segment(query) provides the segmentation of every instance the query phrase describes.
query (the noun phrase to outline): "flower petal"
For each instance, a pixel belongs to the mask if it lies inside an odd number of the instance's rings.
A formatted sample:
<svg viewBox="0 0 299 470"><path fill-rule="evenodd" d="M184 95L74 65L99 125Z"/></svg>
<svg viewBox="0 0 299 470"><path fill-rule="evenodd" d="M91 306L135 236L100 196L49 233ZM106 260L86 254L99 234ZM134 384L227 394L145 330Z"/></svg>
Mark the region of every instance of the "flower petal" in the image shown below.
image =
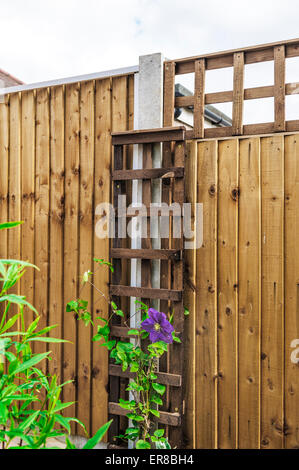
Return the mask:
<svg viewBox="0 0 299 470"><path fill-rule="evenodd" d="M145 320L141 323L141 328L148 332L149 332L154 328L155 322L150 318L149 318Z"/></svg>
<svg viewBox="0 0 299 470"><path fill-rule="evenodd" d="M154 322L155 323L159 323L159 313L161 312L159 312L153 308L150 308L148 311L149 316Z"/></svg>
<svg viewBox="0 0 299 470"><path fill-rule="evenodd" d="M161 339L160 337L162 336L161 332L153 329L150 331L150 335L149 337L151 342L154 343L160 340Z"/></svg>
<svg viewBox="0 0 299 470"><path fill-rule="evenodd" d="M173 343L173 339L171 334L164 334L161 330L160 333L160 340L165 342L166 343L171 344L169 343Z"/></svg>

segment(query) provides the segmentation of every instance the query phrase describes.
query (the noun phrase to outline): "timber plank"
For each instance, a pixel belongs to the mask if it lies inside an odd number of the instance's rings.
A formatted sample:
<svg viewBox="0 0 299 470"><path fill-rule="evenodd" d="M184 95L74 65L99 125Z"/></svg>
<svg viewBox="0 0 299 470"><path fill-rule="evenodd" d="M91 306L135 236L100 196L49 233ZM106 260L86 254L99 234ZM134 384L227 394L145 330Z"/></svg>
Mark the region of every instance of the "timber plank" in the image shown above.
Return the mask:
<svg viewBox="0 0 299 470"><path fill-rule="evenodd" d="M237 314L238 302L238 282L237 263L238 241L237 233L238 227L238 139L219 142L219 186L218 209L218 362L220 379L218 383L218 420L219 436L218 444L219 448L237 448L237 382L238 378L235 358L238 350L238 338L237 334L238 322Z"/></svg>
<svg viewBox="0 0 299 470"><path fill-rule="evenodd" d="M173 126L174 118L174 112L175 90L175 75L176 71L174 62L164 62L164 98L163 102L164 110L164 127Z"/></svg>
<svg viewBox="0 0 299 470"><path fill-rule="evenodd" d="M233 96L233 102L232 125L232 131L233 135L238 135L242 134L243 130L243 113L244 91L244 52L234 53L234 63Z"/></svg>
<svg viewBox="0 0 299 470"><path fill-rule="evenodd" d="M189 247L185 249L185 274L184 305L189 311L189 315L185 317L184 335L185 339L184 358L184 388L183 392L185 400L185 418L183 422L183 428L184 440L188 448L196 448L196 431L195 433L196 420L195 397L196 397L195 378L195 370L197 369L195 349L196 339L195 340L196 332L196 254L197 250ZM186 184L186 203L191 204L191 221L193 225L190 229L194 231L194 245L199 234L196 233L197 225L196 215L194 208L197 201L197 142L188 142L186 146L186 180L189 184ZM192 242L186 238L186 243Z"/></svg>
<svg viewBox="0 0 299 470"><path fill-rule="evenodd" d="M94 209L101 203L110 201L110 176L112 152L111 147L111 136L110 136L112 121L112 95L111 88L112 82L110 78L96 81L95 86L95 141L94 184ZM108 355L105 348L99 348L97 344L93 343L92 348L91 395L92 393L91 414L92 418L91 427L93 435L108 419L108 392L107 388L108 380ZM109 261L109 238L98 238L96 230L93 241L93 253L96 258L100 257ZM103 292L107 298L109 295L109 269L105 270L102 266L96 273L94 277L94 285ZM109 307L105 299L97 295L94 291L93 302L93 315L99 315L107 320L109 312ZM95 228L97 228L97 223L101 220L95 217ZM97 268L94 262L93 273ZM96 327L92 334L96 334Z"/></svg>
<svg viewBox="0 0 299 470"><path fill-rule="evenodd" d="M62 326L65 306L64 307L63 278L63 265L64 255L63 246L64 224L64 135L64 90L62 86L51 88L50 105L50 168L50 216L49 263L50 267L49 278L49 325L57 324L57 328L50 331L49 336L63 338ZM48 365L48 370L50 374L56 374L60 383L62 382L62 343L52 343L51 348L53 358Z"/></svg>
<svg viewBox="0 0 299 470"><path fill-rule="evenodd" d="M115 182L116 180L120 181L139 179L149 180L147 179L170 178L182 178L184 175L184 167L171 167L169 168L146 168L138 170L116 170L112 171L112 178ZM151 204L146 201L144 203L147 205Z"/></svg>
<svg viewBox="0 0 299 470"><path fill-rule="evenodd" d="M118 145L139 144L137 143L144 144L151 143L168 142L182 140L184 139L185 130L185 126L178 126L174 127L170 126L165 126L164 128L152 129L135 130L116 132L111 132L112 138L112 145Z"/></svg>
<svg viewBox="0 0 299 470"><path fill-rule="evenodd" d="M35 198L35 107L35 96L34 91L26 91L22 96L21 139L21 193L22 197L21 206L21 216L24 223L21 228L21 258L27 260L34 264L35 260L34 246L35 232L34 214ZM26 295L27 302L34 303L34 273L32 269L27 271L25 276L20 281L20 288L22 293ZM28 325L35 317L32 312L25 307L25 324Z"/></svg>
<svg viewBox="0 0 299 470"><path fill-rule="evenodd" d="M80 89L79 84L75 83L65 86L65 212L64 235L64 306L70 301L76 299L78 295L78 267L79 233L78 226L79 204L79 182L80 126ZM77 400L77 355L76 351L77 339L77 321L71 313L64 312L63 338L71 342L63 344L63 381L73 380L73 382L65 386L63 390L63 399L67 402L72 402ZM66 409L67 416L74 416L76 407L75 404Z"/></svg>
<svg viewBox="0 0 299 470"><path fill-rule="evenodd" d="M182 379L181 375L176 374L172 374L160 372L156 372L158 382L163 384L168 385L175 387L181 387L182 383ZM109 374L121 377L131 378L135 378L135 374L128 371L123 372L121 366L113 365L115 364L110 364L109 367Z"/></svg>
<svg viewBox="0 0 299 470"><path fill-rule="evenodd" d="M196 201L203 203L203 246L196 251L196 280L195 285L196 289L195 310L195 362L196 366L195 373L195 411L196 415L195 430L196 448L217 448L217 410L217 371L217 303L218 299L217 292L217 229L218 191L218 141L209 141L198 143L197 152L197 188ZM197 390L201 390L200 395Z"/></svg>
<svg viewBox="0 0 299 470"><path fill-rule="evenodd" d="M126 258L133 259L131 258L142 259L161 259L165 260L172 259L180 259L181 255L181 250L153 249L141 249L119 248L112 248L110 253L112 258Z"/></svg>
<svg viewBox="0 0 299 470"><path fill-rule="evenodd" d="M84 272L91 270L92 266L93 240L93 232L90 227L93 227L93 204L94 182L94 84L92 81L81 83L80 108L80 200L79 223L79 275L81 279ZM91 431L91 399L91 350L92 346L91 339L91 329L82 322L78 322L78 369L77 373L78 377L77 388L77 416L85 425L89 434ZM85 300L88 301L88 312L92 304L92 285L86 284L82 294ZM81 426L77 426L77 433L83 433L84 431Z"/></svg>
<svg viewBox="0 0 299 470"><path fill-rule="evenodd" d="M171 413L160 411L160 418L156 418L155 421L172 426L176 426L177 427L181 425L181 416L177 413ZM128 410L127 410L123 408L117 403L109 402L109 413L113 415L116 415L125 416L128 414Z"/></svg>
<svg viewBox="0 0 299 470"><path fill-rule="evenodd" d="M9 146L9 98L7 95L0 104L0 223L8 222L9 218ZM0 258L7 259L8 241L8 231L4 229L1 233Z"/></svg>
<svg viewBox="0 0 299 470"><path fill-rule="evenodd" d="M35 241L35 264L39 267L40 271L35 271L34 303L40 315L39 330L49 325L49 321L48 314L49 310L48 306L49 282L49 238L50 182L50 104L48 88L37 90L36 95L36 147L35 156L36 160L35 177L35 226L38 231ZM47 344L42 342L36 342L34 349L38 354L47 351ZM44 374L47 369L47 363L41 364Z"/></svg>
<svg viewBox="0 0 299 470"><path fill-rule="evenodd" d="M285 131L286 127L285 118L285 50L284 46L278 46L274 48L274 118L275 116L274 129L278 132Z"/></svg>
<svg viewBox="0 0 299 470"><path fill-rule="evenodd" d="M261 304L261 265L260 261L261 253L261 211L260 158L260 143L259 138L240 140L240 170L239 229L239 252L238 256L239 272L239 349L238 353L239 375L239 413L238 417L239 439L239 448L256 449L260 447L259 429L260 425L260 364Z"/></svg>
<svg viewBox="0 0 299 470"><path fill-rule="evenodd" d="M298 320L299 298L298 293L299 259L298 246L299 224L299 140L298 135L285 136L285 219L284 223L285 237L285 328L285 380L284 384L285 394L285 448L290 449L298 449L299 445L299 399L298 364L291 361L291 355L295 348L291 346L293 341L299 338L299 325Z"/></svg>
<svg viewBox="0 0 299 470"><path fill-rule="evenodd" d="M283 358L284 326L283 261L283 230L284 210L283 189L284 191L283 137L279 136L261 138L262 215L262 301L261 374L262 383L261 398L261 448L283 448Z"/></svg>
<svg viewBox="0 0 299 470"><path fill-rule="evenodd" d="M135 287L119 285L110 285L110 294L113 295L119 296L142 297L151 299L155 299L172 300L179 301L182 296L182 291L180 290L157 289L151 288L139 287Z"/></svg>
<svg viewBox="0 0 299 470"><path fill-rule="evenodd" d="M193 125L194 133L195 138L203 138L204 134L204 116L205 94L205 59L200 59L197 61L195 61L195 76L194 99L194 121Z"/></svg>

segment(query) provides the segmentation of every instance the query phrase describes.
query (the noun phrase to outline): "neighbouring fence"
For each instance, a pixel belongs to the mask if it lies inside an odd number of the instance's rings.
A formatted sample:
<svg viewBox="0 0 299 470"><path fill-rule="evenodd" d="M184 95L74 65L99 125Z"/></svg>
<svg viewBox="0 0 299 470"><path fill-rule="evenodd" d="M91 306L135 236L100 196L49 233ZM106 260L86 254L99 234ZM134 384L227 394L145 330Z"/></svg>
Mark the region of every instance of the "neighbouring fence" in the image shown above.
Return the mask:
<svg viewBox="0 0 299 470"><path fill-rule="evenodd" d="M186 252L186 259L188 276L185 301L191 312L187 327L186 361L187 391L186 395L187 419L185 432L192 446L199 448L299 448L299 389L298 364L291 363L292 340L299 338L299 244L299 134L271 136L188 142L187 171L187 200L203 203L204 237L202 249Z"/></svg>
<svg viewBox="0 0 299 470"><path fill-rule="evenodd" d="M63 395L64 401L77 401L67 412L81 419L92 433L107 420L108 398L108 360L104 349L91 343L92 331L81 323L75 322L72 314L64 312L66 303L80 296L80 276L88 269L94 272L93 257L109 259L109 239L101 240L95 236L94 230L97 219L94 215L96 204L110 201L111 131L121 131L133 128L134 74L26 91L5 96L5 102L0 105L0 221L11 220L24 220L24 226L1 234L0 256L32 261L39 267L40 271L29 270L21 280L20 290L37 308L41 316L40 326L59 324L51 334L72 341L63 345L55 344L50 345L54 358L48 365L48 371L57 374L62 381L73 379L74 383L66 386ZM107 304L86 286L81 296L88 301L93 313L105 317L108 310ZM108 296L109 272L103 268L96 273L95 283ZM45 345L36 343L35 351L44 351ZM31 313L27 311L28 318L32 318ZM82 432L79 427L73 432Z"/></svg>

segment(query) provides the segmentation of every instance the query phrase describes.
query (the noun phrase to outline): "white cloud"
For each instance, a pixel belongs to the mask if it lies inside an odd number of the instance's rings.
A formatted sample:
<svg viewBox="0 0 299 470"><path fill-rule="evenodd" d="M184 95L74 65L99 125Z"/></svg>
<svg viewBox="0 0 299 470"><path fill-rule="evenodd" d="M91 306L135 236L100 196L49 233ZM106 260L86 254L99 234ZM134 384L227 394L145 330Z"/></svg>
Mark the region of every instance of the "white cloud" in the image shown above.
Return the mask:
<svg viewBox="0 0 299 470"><path fill-rule="evenodd" d="M137 64L139 55L161 51L170 59L296 37L298 33L298 21L299 5L298 0L252 0L245 2L238 0L139 0L33 0L11 0L1 2L0 35L1 44L0 53L0 67L15 75L27 83L93 72Z"/></svg>

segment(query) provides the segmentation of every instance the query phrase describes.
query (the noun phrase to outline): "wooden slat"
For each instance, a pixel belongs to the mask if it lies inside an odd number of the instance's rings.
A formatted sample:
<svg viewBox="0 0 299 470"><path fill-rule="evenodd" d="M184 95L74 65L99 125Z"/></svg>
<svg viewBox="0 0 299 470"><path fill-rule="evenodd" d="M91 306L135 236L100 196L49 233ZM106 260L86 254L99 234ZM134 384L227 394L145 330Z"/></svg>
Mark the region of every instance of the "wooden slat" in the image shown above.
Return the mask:
<svg viewBox="0 0 299 470"><path fill-rule="evenodd" d="M172 374L160 372L156 372L158 382L163 384L172 386L173 387L181 387L182 385L182 379L181 375L176 374ZM128 371L123 372L121 366L113 365L115 364L110 364L109 367L109 375L112 375L120 377L132 378L136 377L136 374Z"/></svg>
<svg viewBox="0 0 299 470"><path fill-rule="evenodd" d="M80 208L79 219L80 223L79 228L79 277L92 268L93 236L91 228L93 226L93 205L94 181L94 83L90 81L81 84L80 115ZM78 337L77 342L78 346L77 397L77 408L76 415L85 425L89 434L91 430L90 406L86 404L90 402L91 380L91 329L86 327L83 321L78 323ZM82 294L85 300L88 301L88 312L92 305L92 287L87 283ZM82 427L77 426L77 433L83 433Z"/></svg>
<svg viewBox="0 0 299 470"><path fill-rule="evenodd" d="M96 81L95 88L95 131L94 196L94 208L101 203L110 201L110 175L112 151L111 146L111 135L110 137L112 115L111 117L112 104L111 81L109 78L102 80ZM92 419L91 426L93 435L108 419L108 392L107 388L108 378L108 355L105 348L99 348L95 342L92 347L92 361L91 392L92 396L91 411ZM106 260L109 260L109 238L99 239L95 232L93 246L93 253L96 258L100 257ZM109 284L109 270L99 268L94 278L94 283L108 298L109 294L108 282ZM108 318L109 308L106 300L99 296L94 291L93 302L93 314L98 315L104 318ZM98 217L95 217L95 228L98 221ZM97 269L94 262L93 273ZM96 327L92 333L96 334Z"/></svg>
<svg viewBox="0 0 299 470"><path fill-rule="evenodd" d="M112 248L110 254L112 258L123 258L134 259L132 258L141 259L161 259L165 260L172 259L178 260L181 256L180 250L154 249L141 249L119 248Z"/></svg>
<svg viewBox="0 0 299 470"><path fill-rule="evenodd" d="M299 449L299 393L298 370L298 364L291 361L291 354L295 352L294 344L291 348L291 342L299 338L299 324L298 320L299 298L298 290L299 268L299 249L298 244L299 226L299 140L297 135L285 136L285 218L284 222L285 238L285 345L285 381L284 385L285 393L285 448L292 449Z"/></svg>
<svg viewBox="0 0 299 470"><path fill-rule="evenodd" d="M196 367L195 374L195 408L196 420L195 425L196 439L195 448L217 448L217 335L217 213L218 175L218 141L211 141L198 143L197 156L198 163L197 172L197 192L196 201L203 203L203 246L196 251L196 276L195 335L195 346L196 350L195 363Z"/></svg>
<svg viewBox="0 0 299 470"><path fill-rule="evenodd" d="M172 426L180 426L181 424L181 418L179 414L177 413L171 413L160 411L160 418L155 418L154 420L160 423L165 424ZM128 410L127 410L123 408L117 403L109 402L109 413L113 415L116 415L125 416L128 414Z"/></svg>
<svg viewBox="0 0 299 470"><path fill-rule="evenodd" d="M79 236L78 225L79 203L79 164L80 142L79 131L80 127L79 110L80 89L78 83L66 85L65 92L65 213L64 236L64 306L70 301L76 299L78 295L78 247ZM77 359L76 348L77 340L77 322L73 315L69 313L64 313L63 334L64 339L72 342L63 344L63 381L72 380L73 382L65 386L63 392L63 398L65 402L76 401ZM67 416L74 416L75 412L75 404L66 409Z"/></svg>
<svg viewBox="0 0 299 470"><path fill-rule="evenodd" d="M51 160L50 165L51 172L50 181L50 231L49 262L50 266L49 281L49 325L58 324L57 328L51 331L49 335L54 337L63 338L63 333L62 328L65 306L64 307L63 287L64 257L63 244L64 222L64 135L64 90L62 86L52 88L50 102L50 120L51 118L50 130L51 137L50 144L50 156ZM52 361L49 361L48 370L50 374L56 374L60 383L62 382L62 345L58 343L52 343L51 348L53 357Z"/></svg>
<svg viewBox="0 0 299 470"><path fill-rule="evenodd" d="M173 126L174 118L174 111L175 89L175 62L166 62L164 65L164 98L163 102L164 110L164 127Z"/></svg>
<svg viewBox="0 0 299 470"><path fill-rule="evenodd" d="M184 440L188 448L196 448L196 443L195 438L196 434L195 429L196 418L195 399L196 395L195 382L195 372L197 368L195 352L196 336L196 258L197 250L189 247L185 249L185 277L184 300L184 305L189 311L189 315L185 317L184 334L184 388L183 392L185 400L185 415L183 432L184 434ZM197 227L197 219L195 220L196 214L194 210L197 199L197 142L188 142L186 152L186 180L189 184L186 184L186 194L185 199L187 203L191 204L191 221L193 225L191 228L194 232L194 243L200 234L196 233ZM190 239L185 242L191 243Z"/></svg>
<svg viewBox="0 0 299 470"><path fill-rule="evenodd" d="M194 121L193 125L194 133L195 138L203 138L204 134L204 116L205 94L205 59L201 59L195 62L195 76L194 99L194 113L193 117Z"/></svg>
<svg viewBox="0 0 299 470"><path fill-rule="evenodd" d="M115 145L141 144L163 142L168 142L182 140L184 139L185 130L185 126L179 126L173 127L165 126L164 128L152 129L137 130L133 131L112 132L112 144Z"/></svg>
<svg viewBox="0 0 299 470"><path fill-rule="evenodd" d="M22 259L27 260L34 263L34 216L35 194L35 102L34 91L28 91L22 94L22 108L21 131L21 139L22 143L21 150L21 191L22 197L21 212L21 216L24 223L21 230L21 253ZM20 284L21 292L25 295L28 302L33 303L34 299L34 274L33 270L28 270L25 276L21 279ZM29 309L25 308L25 321L27 325L35 317Z"/></svg>
<svg viewBox="0 0 299 470"><path fill-rule="evenodd" d="M39 328L41 329L49 325L48 311L49 300L48 296L49 292L49 220L50 198L50 119L49 93L47 88L36 91L36 152L35 191L36 196L35 211L35 227L39 227L35 239L35 264L39 267L40 271L35 271L34 305L36 305L40 314ZM41 353L46 351L47 347L46 343L38 342L35 345L35 352ZM45 373L47 368L47 363L40 365Z"/></svg>
<svg viewBox="0 0 299 470"><path fill-rule="evenodd" d="M140 297L152 299L157 299L172 300L179 301L182 296L182 291L178 290L156 289L152 288L134 287L119 285L110 285L110 294L112 295L121 296Z"/></svg>
<svg viewBox="0 0 299 470"><path fill-rule="evenodd" d="M243 128L243 112L244 90L244 52L234 53L234 68L233 91L233 100L232 123L232 131L233 135L238 135L242 134Z"/></svg>
<svg viewBox="0 0 299 470"><path fill-rule="evenodd" d="M283 448L283 363L284 353L283 349L284 327L283 260L284 253L283 248L283 225L284 215L283 186L284 182L283 145L283 137L279 136L261 138L262 212L262 295L262 339L261 353L262 363L261 375L262 379L261 401L261 448Z"/></svg>
<svg viewBox="0 0 299 470"><path fill-rule="evenodd" d="M236 358L238 347L237 329L238 325L237 313L238 305L238 297L237 293L238 287L237 259L238 241L237 235L238 221L238 140L232 140L219 142L219 184L218 217L218 345L219 376L218 391L218 418L219 436L218 444L219 448L237 448L237 442L237 371Z"/></svg>
<svg viewBox="0 0 299 470"><path fill-rule="evenodd" d="M284 46L278 46L274 48L274 122L274 129L279 132L284 131L286 126L285 121L285 50Z"/></svg>
<svg viewBox="0 0 299 470"><path fill-rule="evenodd" d="M260 260L261 252L260 245L261 239L260 235L261 229L260 196L260 145L259 138L240 140L240 181L239 218L239 252L238 256L239 272L239 345L238 357L239 371L239 413L238 417L239 439L239 448L247 448L254 449L259 448L260 444L259 430L260 424L260 341L261 325L260 321L261 309L260 303L261 297L261 275L260 271L261 265Z"/></svg>
<svg viewBox="0 0 299 470"><path fill-rule="evenodd" d="M134 170L114 170L112 173L112 179L120 181L129 180L143 179L145 180L149 179L168 178L182 178L184 175L184 167L171 167L169 168L157 168Z"/></svg>
<svg viewBox="0 0 299 470"><path fill-rule="evenodd" d="M169 353L169 372L177 374L182 374L184 363L184 355L181 343L174 342ZM184 263L183 259L174 263L172 267L171 274L172 283L171 288L179 291L184 289ZM172 302L173 324L175 331L180 331L184 332L184 313L183 298L178 299L180 300ZM184 404L183 389L181 388L169 394L169 404L171 412L177 412L182 416L184 412ZM178 204L182 207L185 200L185 183L184 179L176 179L173 181L172 196L172 201ZM174 149L174 166L185 166L185 142L177 142ZM182 439L183 437L182 428L175 427L169 429L169 439L173 446L180 448L182 445ZM171 248L184 250L184 243L182 217L178 217L181 229L181 238L176 238L172 232L171 244ZM184 342L184 334L182 334L181 341ZM175 215L172 220L175 224Z"/></svg>
<svg viewBox="0 0 299 470"><path fill-rule="evenodd" d="M0 223L7 222L9 217L8 211L9 205L9 97L6 96L0 104ZM4 229L1 233L0 258L7 258L8 240L8 231Z"/></svg>

